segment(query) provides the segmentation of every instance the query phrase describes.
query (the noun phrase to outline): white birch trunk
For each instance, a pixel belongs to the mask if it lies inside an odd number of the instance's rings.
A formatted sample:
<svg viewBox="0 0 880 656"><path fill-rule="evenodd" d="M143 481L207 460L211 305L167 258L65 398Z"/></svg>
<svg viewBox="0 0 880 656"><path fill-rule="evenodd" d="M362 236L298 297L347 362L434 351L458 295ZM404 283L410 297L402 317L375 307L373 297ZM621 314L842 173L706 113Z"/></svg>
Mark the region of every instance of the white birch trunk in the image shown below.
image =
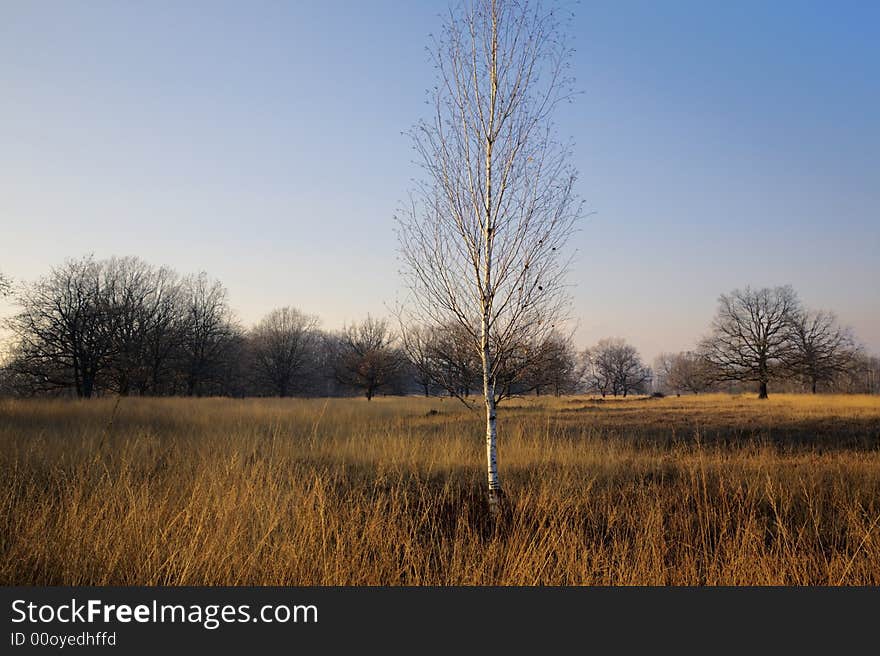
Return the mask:
<svg viewBox="0 0 880 656"><path fill-rule="evenodd" d="M481 335L481 357L483 369L484 396L486 407L486 443L488 486L488 498L490 514L495 518L499 515L502 492L498 475L497 456L496 403L494 381L494 364L492 350L490 346L490 315L494 298L492 277L493 249L495 233L493 200L493 156L497 86L497 29L496 8L494 0L491 5L492 23L490 67L489 73L490 89L485 149L485 215L483 227L483 238L485 246L484 259Z"/></svg>
<svg viewBox="0 0 880 656"><path fill-rule="evenodd" d="M486 409L486 445L489 511L493 516L497 516L500 510L502 490L498 474L497 457L497 434L495 389L491 374L492 365L488 331L488 321L484 316L482 336L482 354L484 394Z"/></svg>

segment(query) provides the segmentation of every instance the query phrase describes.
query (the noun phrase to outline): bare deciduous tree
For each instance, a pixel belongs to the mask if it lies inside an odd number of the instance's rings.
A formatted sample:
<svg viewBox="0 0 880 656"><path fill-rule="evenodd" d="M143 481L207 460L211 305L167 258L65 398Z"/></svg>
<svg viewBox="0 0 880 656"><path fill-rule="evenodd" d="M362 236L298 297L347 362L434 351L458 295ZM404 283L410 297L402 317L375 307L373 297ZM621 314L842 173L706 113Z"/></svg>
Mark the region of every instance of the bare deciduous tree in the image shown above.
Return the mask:
<svg viewBox="0 0 880 656"><path fill-rule="evenodd" d="M538 395L547 391L557 396L575 391L579 382L580 374L577 367L575 350L570 337L559 331L554 331L528 355L530 362L525 375L523 388Z"/></svg>
<svg viewBox="0 0 880 656"><path fill-rule="evenodd" d="M644 365L635 347L618 338L607 338L600 341L585 353L584 357L587 363L587 387L603 396L610 393L614 396L621 395L625 397L631 393L642 393L646 391L652 375L650 368Z"/></svg>
<svg viewBox="0 0 880 656"><path fill-rule="evenodd" d="M499 373L509 367L508 356L523 344L541 343L564 317L568 301L563 285L568 261L560 256L581 209L572 189L576 175L568 163L570 149L553 138L552 114L557 105L571 97L566 68L569 52L557 16L539 3L511 0L473 0L451 11L432 51L439 78L433 92L433 115L411 133L427 178L412 193L410 206L397 217L405 279L411 292L405 311L415 323L442 326L457 322L466 333L481 363L486 422L486 453L490 511L497 514L503 495L497 464L497 414Z"/></svg>
<svg viewBox="0 0 880 656"><path fill-rule="evenodd" d="M184 280L182 290L182 327L180 341L180 355L186 395L191 396L202 394L205 385L212 377L216 377L216 368L222 362L223 351L232 345L236 331L227 300L227 291L219 281L209 279L206 273L188 277Z"/></svg>
<svg viewBox="0 0 880 656"><path fill-rule="evenodd" d="M698 353L691 351L685 351L680 353L664 354L658 358L663 384L667 389L676 393L686 392L697 394L704 392L710 389L712 385L712 374L709 363Z"/></svg>
<svg viewBox="0 0 880 656"><path fill-rule="evenodd" d="M335 365L335 373L339 383L362 390L369 402L377 391L395 382L403 367L405 357L395 348L396 336L390 331L387 320L368 317L364 322L348 326L339 336L337 344L338 350Z"/></svg>
<svg viewBox="0 0 880 656"><path fill-rule="evenodd" d="M434 387L441 384L442 378L440 368L440 363L437 356L437 331L430 327L418 326L403 327L401 334L401 340L404 352L410 364L415 382L423 392L425 397L429 397Z"/></svg>
<svg viewBox="0 0 880 656"><path fill-rule="evenodd" d="M753 290L748 287L720 296L717 314L713 321L711 334L701 342L703 354L719 380L753 381L758 384L759 398L764 399L768 396L768 384L771 378L782 371L793 353L792 330L793 319L800 307L796 292L789 286Z"/></svg>
<svg viewBox="0 0 880 656"><path fill-rule="evenodd" d="M144 320L145 328L143 352L143 367L146 374L141 378L139 393L160 394L172 374L173 355L180 345L183 326L182 290L178 274L166 267L161 267L153 272L150 293L143 309L146 316Z"/></svg>
<svg viewBox="0 0 880 656"><path fill-rule="evenodd" d="M584 350L580 356L584 384L588 392L600 394L603 398L611 391L613 376L613 368L609 351L601 347L602 341L595 346Z"/></svg>
<svg viewBox="0 0 880 656"><path fill-rule="evenodd" d="M854 353L852 360L842 378L847 379L848 391L875 394L880 393L880 356L867 354L860 350Z"/></svg>
<svg viewBox="0 0 880 656"><path fill-rule="evenodd" d="M669 383L669 378L676 359L679 354L666 352L662 352L654 359L652 367L654 374L652 384L655 390L665 393L672 391L676 391Z"/></svg>
<svg viewBox="0 0 880 656"><path fill-rule="evenodd" d="M177 330L180 324L179 285L177 275L167 267L156 268L136 257L114 258L101 262L107 282L107 293L113 322L112 331L115 344L114 354L108 372L109 386L123 396L136 391L142 395L155 390L160 382L177 341Z"/></svg>
<svg viewBox="0 0 880 656"><path fill-rule="evenodd" d="M54 269L45 277L24 289L17 300L22 310L7 323L18 340L15 364L21 374L28 376L36 386L47 390L72 387L79 397L89 398L94 394L99 376L110 364L116 345L113 332L114 324L105 268L89 256L78 260L69 260Z"/></svg>
<svg viewBox="0 0 880 656"><path fill-rule="evenodd" d="M829 312L804 310L794 313L791 324L792 351L788 361L790 371L804 380L815 395L819 383L832 381L836 375L846 371L856 347L850 331L838 325L835 315Z"/></svg>
<svg viewBox="0 0 880 656"><path fill-rule="evenodd" d="M432 354L436 364L435 371L437 382L451 397L455 397L470 407L471 395L480 387L481 365L478 353L474 346L472 334L457 323L450 323L443 327L435 328L432 344Z"/></svg>
<svg viewBox="0 0 880 656"><path fill-rule="evenodd" d="M286 398L297 386L297 377L308 363L318 339L317 331L318 319L291 307L285 307L274 310L264 317L251 332L250 338L256 372L260 380L268 384L276 395Z"/></svg>

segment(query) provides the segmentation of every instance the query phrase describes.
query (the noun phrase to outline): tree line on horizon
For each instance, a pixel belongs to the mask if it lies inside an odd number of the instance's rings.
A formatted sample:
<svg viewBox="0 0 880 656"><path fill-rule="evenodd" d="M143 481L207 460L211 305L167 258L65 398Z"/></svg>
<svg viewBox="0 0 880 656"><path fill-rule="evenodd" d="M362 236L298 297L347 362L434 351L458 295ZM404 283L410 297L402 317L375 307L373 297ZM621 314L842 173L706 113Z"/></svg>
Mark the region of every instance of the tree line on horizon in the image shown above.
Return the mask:
<svg viewBox="0 0 880 656"><path fill-rule="evenodd" d="M167 267L155 267L134 256L101 260L86 257L68 260L46 276L13 292L8 279L0 277L0 293L12 294L20 310L3 323L14 335L0 372L0 393L19 396L64 395L86 398L106 394L153 396L329 396L395 394L456 397L469 404L481 385L480 362L466 332L457 324L429 327L369 316L338 331L321 330L318 318L291 307L275 308L249 329L235 320L224 285L202 273L183 277ZM557 329L511 349L497 378L498 396L587 393L607 396L756 390L765 398L771 385L782 391L879 392L880 359L866 355L849 330L839 325L833 313L804 309L792 287L735 290L720 297L718 311L705 338L691 351L662 354L648 367L635 347L619 338L608 338L578 352L571 337Z"/></svg>

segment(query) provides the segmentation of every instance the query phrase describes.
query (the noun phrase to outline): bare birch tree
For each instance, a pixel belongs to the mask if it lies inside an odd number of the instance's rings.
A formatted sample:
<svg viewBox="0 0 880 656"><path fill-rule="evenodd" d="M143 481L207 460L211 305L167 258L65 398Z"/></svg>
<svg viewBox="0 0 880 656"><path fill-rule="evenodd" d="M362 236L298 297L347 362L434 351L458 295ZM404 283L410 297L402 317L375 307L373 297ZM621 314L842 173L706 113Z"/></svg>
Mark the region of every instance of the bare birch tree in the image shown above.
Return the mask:
<svg viewBox="0 0 880 656"><path fill-rule="evenodd" d="M510 370L508 356L525 345L542 343L566 315L569 300L564 281L569 259L560 256L582 208L572 189L576 175L569 163L570 148L556 139L551 117L559 104L573 97L567 70L570 53L558 15L538 2L510 0L467 0L450 11L440 36L434 39L432 52L438 76L432 95L432 117L419 123L411 133L425 176L412 192L410 205L397 216L403 274L411 292L403 313L416 323L441 326L458 323L480 358L486 421L486 449L490 512L497 514L504 497L497 464L497 413L499 372Z"/></svg>

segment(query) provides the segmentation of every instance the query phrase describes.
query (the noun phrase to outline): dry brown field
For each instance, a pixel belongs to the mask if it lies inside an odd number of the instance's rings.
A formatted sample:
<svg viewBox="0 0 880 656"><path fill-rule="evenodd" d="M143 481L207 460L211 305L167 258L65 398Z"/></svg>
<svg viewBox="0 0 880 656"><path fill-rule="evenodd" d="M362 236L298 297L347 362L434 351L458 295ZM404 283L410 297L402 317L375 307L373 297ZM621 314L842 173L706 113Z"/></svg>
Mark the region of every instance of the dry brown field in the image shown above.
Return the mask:
<svg viewBox="0 0 880 656"><path fill-rule="evenodd" d="M513 399L499 414L499 461L511 508L507 521L496 527L486 515L482 416L451 400L408 398L283 400L182 399L0 400L0 584L81 585L542 585L546 584L799 585L880 584L880 397L776 395L763 402L749 396L712 395L661 399L598 400L585 397Z"/></svg>

